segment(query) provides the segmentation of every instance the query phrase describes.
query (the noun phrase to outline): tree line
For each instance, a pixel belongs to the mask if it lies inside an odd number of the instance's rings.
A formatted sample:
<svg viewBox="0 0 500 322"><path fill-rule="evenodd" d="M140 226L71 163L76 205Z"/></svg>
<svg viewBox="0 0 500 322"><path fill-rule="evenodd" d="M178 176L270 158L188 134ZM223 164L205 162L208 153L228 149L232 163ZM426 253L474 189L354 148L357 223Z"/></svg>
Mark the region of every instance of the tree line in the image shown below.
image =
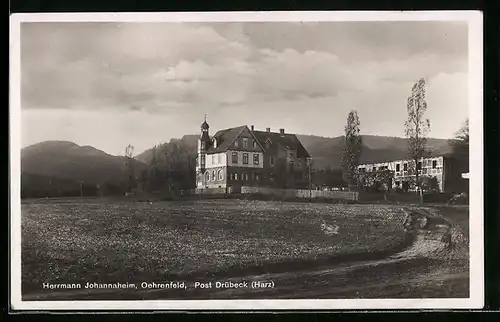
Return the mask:
<svg viewBox="0 0 500 322"><path fill-rule="evenodd" d="M195 171L197 154L195 149L194 149L182 139L172 139L167 143L162 143L155 146L151 149L151 157L147 161L148 167L140 172L139 174L129 186L134 190L147 191L145 192L163 191L167 190L172 192L181 189L191 189L195 187Z"/></svg>

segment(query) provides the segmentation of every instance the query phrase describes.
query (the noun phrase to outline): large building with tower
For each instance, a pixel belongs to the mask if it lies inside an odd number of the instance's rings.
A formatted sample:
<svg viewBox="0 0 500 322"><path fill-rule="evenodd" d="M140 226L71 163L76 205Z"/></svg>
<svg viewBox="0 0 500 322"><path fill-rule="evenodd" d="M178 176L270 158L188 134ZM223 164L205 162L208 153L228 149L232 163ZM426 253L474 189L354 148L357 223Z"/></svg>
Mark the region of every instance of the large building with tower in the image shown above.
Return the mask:
<svg viewBox="0 0 500 322"><path fill-rule="evenodd" d="M212 137L209 133L209 126L205 119L201 126L201 133L198 143L198 147L196 171L196 185L197 189L214 188L227 188L233 186L264 186L284 188L292 188L307 187L308 181L310 156L295 134L287 134L283 128L278 132L271 132L270 127L263 131L256 131L253 125L249 127L245 125L217 131Z"/></svg>

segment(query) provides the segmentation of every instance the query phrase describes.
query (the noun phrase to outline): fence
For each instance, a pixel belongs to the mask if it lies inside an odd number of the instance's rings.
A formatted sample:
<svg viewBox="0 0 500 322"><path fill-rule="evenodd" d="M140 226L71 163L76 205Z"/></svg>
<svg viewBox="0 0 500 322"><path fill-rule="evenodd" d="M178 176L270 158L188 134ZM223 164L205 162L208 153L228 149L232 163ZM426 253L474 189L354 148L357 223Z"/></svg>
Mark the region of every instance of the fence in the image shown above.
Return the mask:
<svg viewBox="0 0 500 322"><path fill-rule="evenodd" d="M419 203L422 201L425 203L441 203L448 202L453 195L448 193L425 193L422 198L415 192L395 192L379 193L361 192L359 195L359 201L365 203L381 203L379 202L388 203Z"/></svg>
<svg viewBox="0 0 500 322"><path fill-rule="evenodd" d="M321 191L317 190L295 189L284 189L263 187L243 186L241 188L241 194L259 194L273 196L279 198L300 198L323 199L342 200L346 200L357 201L359 195L357 192L337 191Z"/></svg>

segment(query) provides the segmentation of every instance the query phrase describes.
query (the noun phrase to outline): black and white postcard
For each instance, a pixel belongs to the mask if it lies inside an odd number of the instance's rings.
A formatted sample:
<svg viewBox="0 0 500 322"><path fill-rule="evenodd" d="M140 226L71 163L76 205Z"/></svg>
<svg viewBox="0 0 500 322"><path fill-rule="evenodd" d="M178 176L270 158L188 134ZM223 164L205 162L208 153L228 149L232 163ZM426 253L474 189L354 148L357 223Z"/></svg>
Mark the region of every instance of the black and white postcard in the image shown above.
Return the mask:
<svg viewBox="0 0 500 322"><path fill-rule="evenodd" d="M18 310L166 310L427 309L482 308L484 299L483 262L482 13L472 11L374 12L263 12L20 14L11 16L10 69L10 153L11 307Z"/></svg>

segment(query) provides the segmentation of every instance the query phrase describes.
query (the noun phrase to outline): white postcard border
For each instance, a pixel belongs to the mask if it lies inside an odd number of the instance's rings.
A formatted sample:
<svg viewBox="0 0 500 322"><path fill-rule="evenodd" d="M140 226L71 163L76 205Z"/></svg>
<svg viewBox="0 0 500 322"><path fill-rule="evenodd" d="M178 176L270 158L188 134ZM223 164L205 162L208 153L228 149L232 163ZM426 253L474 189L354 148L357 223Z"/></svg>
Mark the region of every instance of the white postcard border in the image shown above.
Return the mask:
<svg viewBox="0 0 500 322"><path fill-rule="evenodd" d="M483 42L482 13L478 11L424 11L406 12L346 11L340 12L318 11L298 12L255 12L123 13L46 13L15 14L10 16L10 130L10 227L11 231L10 250L10 274L11 308L15 310L113 310L117 311L144 310L307 310L322 309L326 310L343 309L467 309L482 308L484 303L483 190L483 103L482 97L483 85ZM20 86L21 82L20 67L20 26L22 22L232 22L283 21L308 22L319 21L468 21L469 43L469 106L470 130L470 297L462 299L374 299L316 300L312 299L290 300L181 300L119 301L23 301L21 297L21 208L20 197L21 105Z"/></svg>

